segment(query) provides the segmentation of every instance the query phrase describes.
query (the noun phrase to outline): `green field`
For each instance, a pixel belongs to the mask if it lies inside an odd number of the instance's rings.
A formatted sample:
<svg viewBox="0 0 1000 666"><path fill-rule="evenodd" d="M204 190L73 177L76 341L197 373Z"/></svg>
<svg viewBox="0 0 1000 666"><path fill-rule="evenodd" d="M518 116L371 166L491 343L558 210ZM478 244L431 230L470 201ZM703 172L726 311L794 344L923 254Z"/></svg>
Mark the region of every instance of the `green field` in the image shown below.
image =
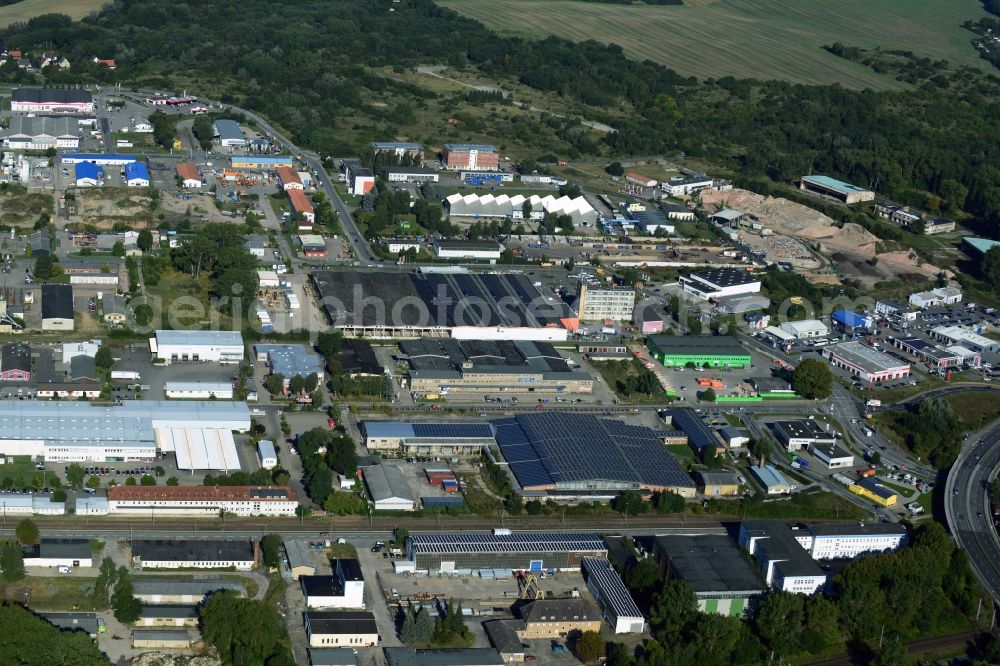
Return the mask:
<svg viewBox="0 0 1000 666"><path fill-rule="evenodd" d="M686 0L682 6L653 6L588 3L564 0L439 0L439 4L453 9L501 33L537 37L554 34L576 41L591 39L619 44L630 57L655 60L681 73L704 78L776 78L795 82L825 84L839 82L847 87L897 88L902 85L865 67L831 55L819 47L835 42L865 48L912 50L916 55L947 59L954 65L988 66L970 44L972 34L960 27L962 22L985 15L978 0Z"/></svg>
<svg viewBox="0 0 1000 666"><path fill-rule="evenodd" d="M0 27L5 27L12 23L25 21L41 14L56 13L64 14L75 20L83 18L98 10L110 0L23 0L14 4L0 8Z"/></svg>

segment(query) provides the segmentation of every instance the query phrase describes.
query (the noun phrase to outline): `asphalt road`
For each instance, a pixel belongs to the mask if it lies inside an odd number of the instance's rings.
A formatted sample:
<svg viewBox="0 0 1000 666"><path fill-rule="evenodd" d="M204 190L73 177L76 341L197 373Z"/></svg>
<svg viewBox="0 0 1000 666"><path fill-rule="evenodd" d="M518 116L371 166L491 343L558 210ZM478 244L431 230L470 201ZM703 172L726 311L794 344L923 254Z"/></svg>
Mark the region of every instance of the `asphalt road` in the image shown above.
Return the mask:
<svg viewBox="0 0 1000 666"><path fill-rule="evenodd" d="M957 543L967 551L972 568L995 602L1000 603L1000 540L993 525L987 488L990 481L1000 469L1000 424L994 424L990 429L972 439L965 445L949 474L946 486L945 507L947 522Z"/></svg>

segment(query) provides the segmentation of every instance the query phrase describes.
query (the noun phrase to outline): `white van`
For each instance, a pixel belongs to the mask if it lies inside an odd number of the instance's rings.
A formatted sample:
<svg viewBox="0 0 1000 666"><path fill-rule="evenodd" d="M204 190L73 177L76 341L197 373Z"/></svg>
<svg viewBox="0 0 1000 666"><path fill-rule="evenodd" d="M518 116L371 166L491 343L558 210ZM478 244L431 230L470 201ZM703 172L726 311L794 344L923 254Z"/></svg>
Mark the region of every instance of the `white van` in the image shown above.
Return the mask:
<svg viewBox="0 0 1000 666"><path fill-rule="evenodd" d="M73 571L72 570L69 566L62 565L57 567L57 569L58 573L63 574L69 574Z"/></svg>

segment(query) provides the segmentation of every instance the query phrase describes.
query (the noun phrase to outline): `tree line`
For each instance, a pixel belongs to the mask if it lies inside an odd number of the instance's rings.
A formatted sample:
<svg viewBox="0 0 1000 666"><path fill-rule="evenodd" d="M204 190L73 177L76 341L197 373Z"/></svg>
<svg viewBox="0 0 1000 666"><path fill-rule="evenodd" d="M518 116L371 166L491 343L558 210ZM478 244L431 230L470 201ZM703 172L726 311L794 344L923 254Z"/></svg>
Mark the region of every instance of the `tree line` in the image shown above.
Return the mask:
<svg viewBox="0 0 1000 666"><path fill-rule="evenodd" d="M941 525L931 522L916 527L910 545L894 552L858 557L834 577L828 594L808 596L776 591L766 593L744 619L699 611L696 595L688 582L675 578L661 584L659 568L651 559L637 560L626 569L623 579L649 617L652 639L635 649L616 643L607 645L609 666L680 666L684 664L744 665L793 660L824 653L836 645L850 643L854 655L874 664L905 664L903 643L944 632L967 630L975 617L979 600L989 601L969 567L967 553L953 543Z"/></svg>

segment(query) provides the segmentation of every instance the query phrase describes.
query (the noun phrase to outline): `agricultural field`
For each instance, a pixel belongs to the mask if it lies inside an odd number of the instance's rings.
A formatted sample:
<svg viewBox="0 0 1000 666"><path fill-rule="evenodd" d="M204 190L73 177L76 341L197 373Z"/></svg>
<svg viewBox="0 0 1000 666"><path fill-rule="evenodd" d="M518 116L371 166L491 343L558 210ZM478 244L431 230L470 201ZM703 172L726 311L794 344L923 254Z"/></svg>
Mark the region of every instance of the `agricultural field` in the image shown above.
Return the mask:
<svg viewBox="0 0 1000 666"><path fill-rule="evenodd" d="M75 20L79 20L98 10L108 2L108 0L22 0L14 4L0 7L0 27L5 27L13 23L26 21L36 16L51 13L58 13L66 15Z"/></svg>
<svg viewBox="0 0 1000 666"><path fill-rule="evenodd" d="M553 34L577 41L594 40L619 44L630 57L655 60L681 73L702 78L761 78L768 77L802 83L828 84L838 82L849 88L901 88L903 84L824 51L820 46L836 42L864 48L912 50L916 55L948 60L954 65L969 65L983 69L988 66L971 45L972 34L962 28L960 23L986 15L977 0L906 0L842 0L838 2L812 0L686 0L682 6L649 6L575 2L571 0L439 0L439 4L453 9L501 33L540 38Z"/></svg>

